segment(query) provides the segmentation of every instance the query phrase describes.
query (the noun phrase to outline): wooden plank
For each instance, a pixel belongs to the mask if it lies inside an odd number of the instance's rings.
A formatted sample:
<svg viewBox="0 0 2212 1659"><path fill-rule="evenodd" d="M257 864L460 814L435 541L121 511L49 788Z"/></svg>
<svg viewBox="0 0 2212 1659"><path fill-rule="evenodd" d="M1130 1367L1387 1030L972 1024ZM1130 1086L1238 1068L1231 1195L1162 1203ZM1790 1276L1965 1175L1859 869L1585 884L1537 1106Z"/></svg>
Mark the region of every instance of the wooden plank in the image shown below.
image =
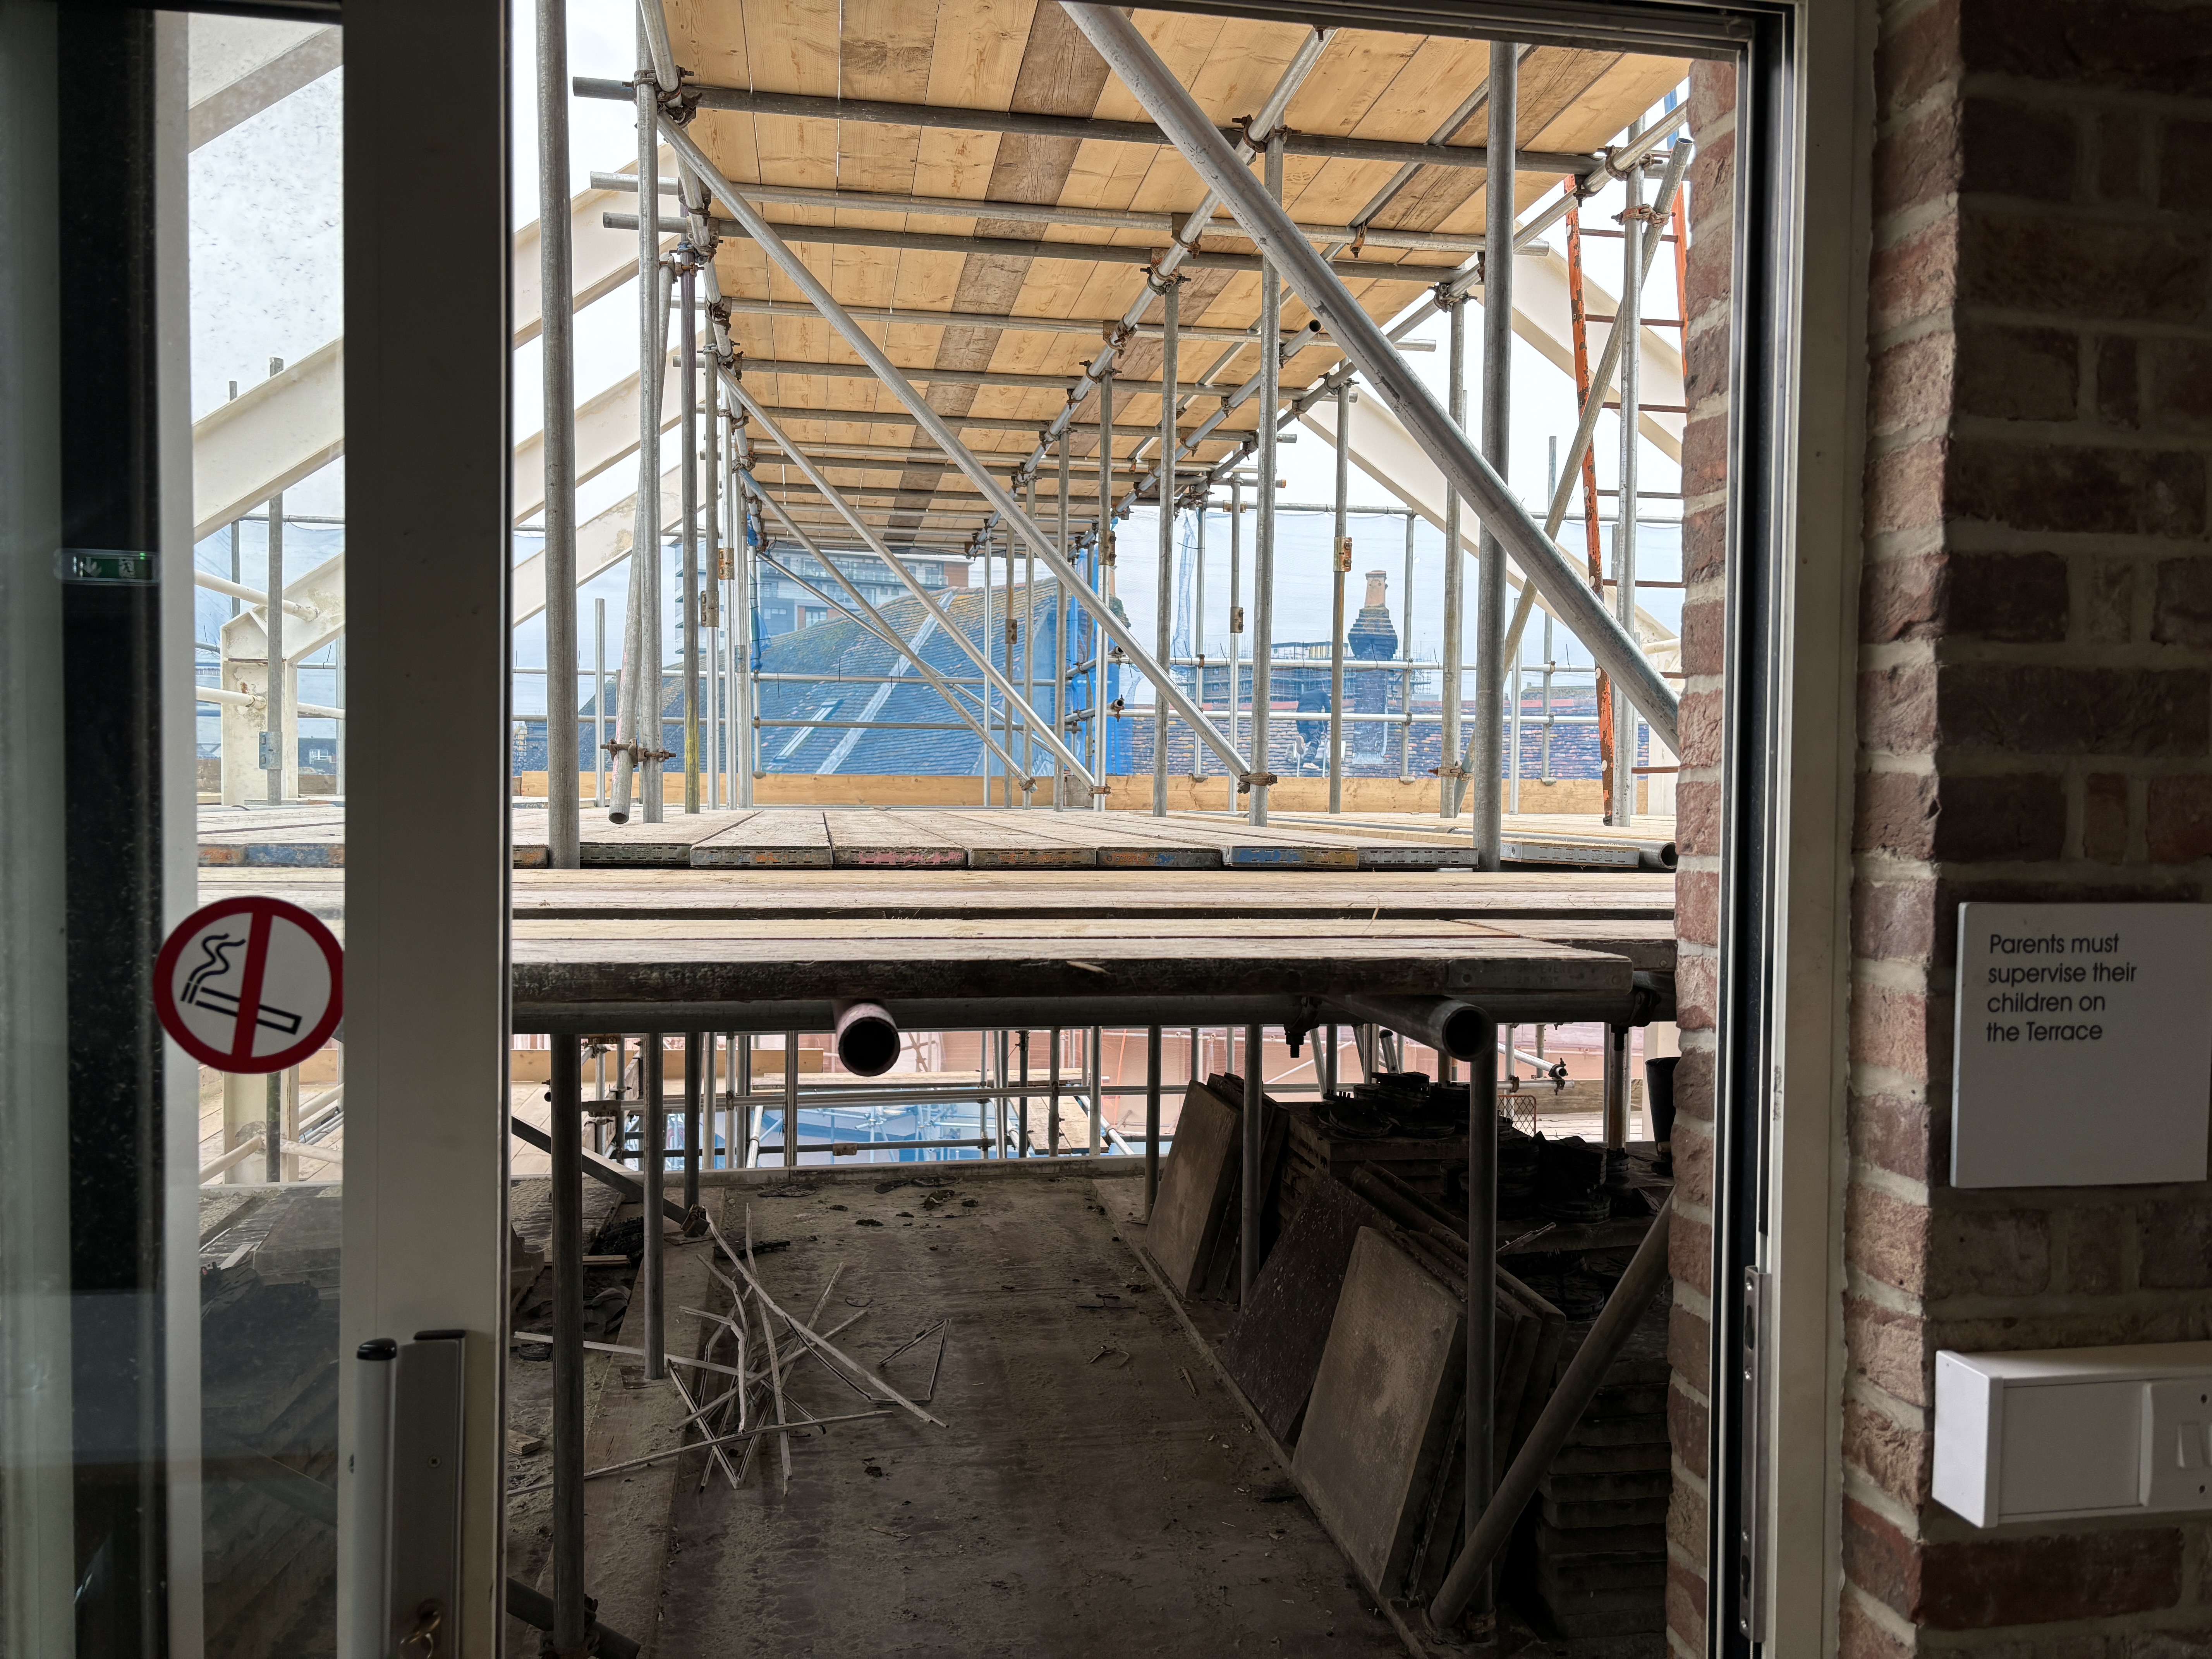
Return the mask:
<svg viewBox="0 0 2212 1659"><path fill-rule="evenodd" d="M822 814L831 847L832 863L840 867L920 868L963 868L966 863L965 851L954 842L899 821L911 815L894 814L879 810L831 811Z"/></svg>
<svg viewBox="0 0 2212 1659"><path fill-rule="evenodd" d="M782 809L752 812L739 822L693 844L690 854L690 867L706 869L774 868L827 868L831 865L830 842L820 812Z"/></svg>
<svg viewBox="0 0 2212 1659"><path fill-rule="evenodd" d="M865 996L884 1000L1009 998L1212 997L1358 994L1482 996L1512 992L1559 999L1562 1019L1579 1000L1626 996L1632 972L1626 958L1516 938L1332 939L1245 937L1213 929L1171 937L1141 924L1131 935L1070 938L1061 923L976 923L957 937L913 937L870 927L852 937L829 937L810 921L746 929L727 923L546 922L525 919L514 923L513 960L518 1029L531 1029L522 1008L631 1001L661 1005L834 1000Z"/></svg>
<svg viewBox="0 0 2212 1659"><path fill-rule="evenodd" d="M1027 820L1040 815L1003 811L939 812L927 814L931 830L964 848L968 869L1089 869L1097 865L1097 848L1087 842L1054 833L1049 826L1033 824Z"/></svg>

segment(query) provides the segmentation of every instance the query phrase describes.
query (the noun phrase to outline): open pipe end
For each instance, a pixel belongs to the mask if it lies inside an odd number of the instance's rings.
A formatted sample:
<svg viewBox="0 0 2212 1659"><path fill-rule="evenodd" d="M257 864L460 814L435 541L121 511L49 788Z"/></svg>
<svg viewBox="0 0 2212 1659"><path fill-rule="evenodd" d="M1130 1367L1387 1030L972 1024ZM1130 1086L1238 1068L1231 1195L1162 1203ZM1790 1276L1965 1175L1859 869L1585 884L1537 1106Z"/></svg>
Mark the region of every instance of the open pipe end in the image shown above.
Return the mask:
<svg viewBox="0 0 2212 1659"><path fill-rule="evenodd" d="M1445 1050L1453 1060L1465 1062L1480 1057L1486 1047L1495 1048L1495 1024L1477 1007L1462 1004L1440 1013L1439 1019Z"/></svg>
<svg viewBox="0 0 2212 1659"><path fill-rule="evenodd" d="M841 1062L849 1071L861 1077L874 1077L887 1073L896 1061L902 1050L901 1033L892 1016L880 1005L872 1001L845 1001L836 1005L835 1024L836 1048Z"/></svg>

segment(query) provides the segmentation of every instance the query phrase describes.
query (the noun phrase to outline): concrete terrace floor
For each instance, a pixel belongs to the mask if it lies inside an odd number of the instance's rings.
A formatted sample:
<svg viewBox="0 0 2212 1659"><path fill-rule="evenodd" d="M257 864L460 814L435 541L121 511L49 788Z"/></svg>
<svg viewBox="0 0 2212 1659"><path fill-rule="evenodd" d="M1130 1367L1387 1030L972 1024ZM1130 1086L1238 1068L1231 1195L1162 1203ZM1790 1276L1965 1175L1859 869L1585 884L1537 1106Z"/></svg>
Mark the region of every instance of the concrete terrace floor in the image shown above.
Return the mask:
<svg viewBox="0 0 2212 1659"><path fill-rule="evenodd" d="M950 1320L931 1408L948 1426L937 1430L902 1414L793 1439L791 1488L781 1492L771 1440L738 1491L717 1473L700 1489L696 1454L676 1480L652 1653L665 1656L981 1656L1404 1652L1399 1642L1118 1234L1118 1221L1142 1202L1139 1180L992 1172L940 1163L726 1193L721 1224L737 1240L750 1202L756 1238L793 1241L759 1264L769 1294L795 1310L811 1307L833 1267L843 1267L819 1329L865 1305L867 1316L836 1341L868 1364L937 1320ZM856 1395L809 1360L795 1370L790 1392L823 1417L864 1408ZM882 1374L911 1398L929 1389L934 1337L896 1359ZM876 1187L909 1172L933 1186Z"/></svg>

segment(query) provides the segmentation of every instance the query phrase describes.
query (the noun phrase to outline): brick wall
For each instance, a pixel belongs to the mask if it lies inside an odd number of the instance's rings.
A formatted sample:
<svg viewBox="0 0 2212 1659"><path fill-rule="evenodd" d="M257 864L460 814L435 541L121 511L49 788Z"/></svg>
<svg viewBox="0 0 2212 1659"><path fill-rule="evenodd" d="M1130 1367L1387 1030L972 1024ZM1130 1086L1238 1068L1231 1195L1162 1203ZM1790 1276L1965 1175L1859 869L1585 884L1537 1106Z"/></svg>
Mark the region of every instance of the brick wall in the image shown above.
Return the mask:
<svg viewBox="0 0 2212 1659"><path fill-rule="evenodd" d="M2206 1526L2056 1526L1979 1533L1928 1498L1934 1352L2212 1336L2212 1192L2204 1186L1964 1192L1946 1184L1955 904L1964 898L2206 897L2212 842L2212 574L2206 479L2212 453L2212 5L1919 0L1885 13L1878 50L1855 877L1844 1455L1844 1649L1854 1655L1992 1650L2028 1659L2118 1659L2212 1651Z"/></svg>
<svg viewBox="0 0 2212 1659"><path fill-rule="evenodd" d="M1735 73L1729 65L1699 63L1691 71L1689 127L1698 148L1687 175L1691 245L1686 268L1683 503L1682 741L1677 798L1678 1020L1684 1057L1677 1071L1676 1214L1669 1245L1674 1289L1669 1345L1674 1374L1670 1397L1674 1480L1669 1523L1668 1610L1672 1644L1678 1651L1704 1652L1710 1304L1712 1248L1713 1097L1722 736L1719 687L1724 652L1723 591L1729 235L1735 149Z"/></svg>
<svg viewBox="0 0 2212 1659"><path fill-rule="evenodd" d="M2109 1522L1976 1531L1929 1498L1931 1379L1935 1352L2212 1337L2212 1187L1960 1192L1946 1182L1954 905L1964 898L2212 897L2212 4L1913 0L1882 9L1879 28L1853 903L1840 1643L1846 1656L2000 1651L2008 1659L2172 1659L2212 1653L2212 1527ZM1678 1237L1673 1633L1678 1650L1703 1649L1705 1231L1693 1224ZM1717 626L1686 621L1682 906L1688 1053L1709 1053L1711 913L1713 719L1695 705L1719 663ZM1686 559L1697 585L1719 561L1717 527L1698 527L1718 489L1721 241L1693 242ZM1722 213L1729 127L1724 71L1700 70L1692 80L1702 216ZM1711 1070L1703 1058L1684 1064L1690 1139L1709 1146ZM1689 1159L1686 1218L1709 1217L1706 1163ZM1718 594L1692 586L1689 617L1717 616Z"/></svg>

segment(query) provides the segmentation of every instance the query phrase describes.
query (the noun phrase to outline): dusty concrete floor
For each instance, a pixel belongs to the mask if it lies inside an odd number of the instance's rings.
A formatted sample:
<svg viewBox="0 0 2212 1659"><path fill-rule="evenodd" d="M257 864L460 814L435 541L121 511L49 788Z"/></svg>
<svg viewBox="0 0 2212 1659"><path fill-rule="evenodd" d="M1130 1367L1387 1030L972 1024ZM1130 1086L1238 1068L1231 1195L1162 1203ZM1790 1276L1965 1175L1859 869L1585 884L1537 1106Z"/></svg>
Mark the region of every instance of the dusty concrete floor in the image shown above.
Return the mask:
<svg viewBox="0 0 2212 1659"><path fill-rule="evenodd" d="M809 1308L834 1267L844 1266L823 1324L866 1308L838 1346L870 1364L938 1319L950 1321L931 1408L948 1426L930 1428L904 1416L837 1426L793 1443L790 1491L781 1492L771 1442L739 1491L717 1475L700 1492L695 1456L677 1481L671 1553L650 1652L672 1659L787 1655L928 1656L1399 1653L1404 1650L1117 1234L1114 1220L1136 1191L1128 1179L969 1177L956 1165L930 1165L934 1188L841 1181L728 1197L725 1229L736 1237L750 1201L757 1235L793 1242L761 1266L770 1295ZM862 1408L854 1394L809 1360L793 1374L793 1394L823 1417ZM892 1361L883 1375L910 1396L929 1389L935 1338Z"/></svg>

